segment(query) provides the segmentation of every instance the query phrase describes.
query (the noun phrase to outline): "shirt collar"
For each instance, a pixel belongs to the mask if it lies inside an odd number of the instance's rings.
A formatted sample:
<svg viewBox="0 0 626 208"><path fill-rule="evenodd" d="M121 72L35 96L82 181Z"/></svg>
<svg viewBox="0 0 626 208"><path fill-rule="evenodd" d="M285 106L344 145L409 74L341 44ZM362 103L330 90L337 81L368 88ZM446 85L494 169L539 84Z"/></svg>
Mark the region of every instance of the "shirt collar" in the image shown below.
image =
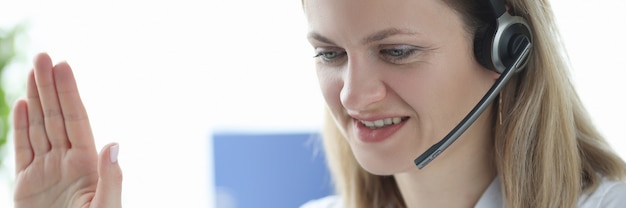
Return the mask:
<svg viewBox="0 0 626 208"><path fill-rule="evenodd" d="M475 207L476 208L501 208L504 204L503 205L503 200L501 188L498 177L495 177L494 179L483 194L477 203Z"/></svg>

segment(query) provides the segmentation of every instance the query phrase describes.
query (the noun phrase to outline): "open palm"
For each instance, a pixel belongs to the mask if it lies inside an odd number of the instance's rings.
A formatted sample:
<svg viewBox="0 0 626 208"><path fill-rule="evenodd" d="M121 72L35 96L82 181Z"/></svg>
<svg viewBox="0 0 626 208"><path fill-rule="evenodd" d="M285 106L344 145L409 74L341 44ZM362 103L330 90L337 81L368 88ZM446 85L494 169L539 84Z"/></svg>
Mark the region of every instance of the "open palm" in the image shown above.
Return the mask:
<svg viewBox="0 0 626 208"><path fill-rule="evenodd" d="M114 144L106 145L99 157L96 151L92 134L86 111L81 101L72 71L67 63L61 63L53 66L49 55L41 53L36 57L34 70L29 74L26 99L18 101L14 108L14 121L16 164L16 187L14 197L16 207L121 207L121 171L117 162L118 145Z"/></svg>

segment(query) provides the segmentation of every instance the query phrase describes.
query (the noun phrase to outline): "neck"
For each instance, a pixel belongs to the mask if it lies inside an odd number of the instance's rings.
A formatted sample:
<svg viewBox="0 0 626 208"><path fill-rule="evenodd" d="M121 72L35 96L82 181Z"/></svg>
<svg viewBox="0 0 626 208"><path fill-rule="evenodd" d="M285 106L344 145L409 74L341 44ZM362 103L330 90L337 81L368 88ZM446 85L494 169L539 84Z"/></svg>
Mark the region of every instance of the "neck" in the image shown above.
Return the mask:
<svg viewBox="0 0 626 208"><path fill-rule="evenodd" d="M493 160L493 143L490 136L486 135L480 135L484 138L469 138L465 139L459 138L458 144L453 145L433 162L421 170L415 169L394 175L403 198L408 208L425 207L474 207L486 189L496 176L496 169Z"/></svg>

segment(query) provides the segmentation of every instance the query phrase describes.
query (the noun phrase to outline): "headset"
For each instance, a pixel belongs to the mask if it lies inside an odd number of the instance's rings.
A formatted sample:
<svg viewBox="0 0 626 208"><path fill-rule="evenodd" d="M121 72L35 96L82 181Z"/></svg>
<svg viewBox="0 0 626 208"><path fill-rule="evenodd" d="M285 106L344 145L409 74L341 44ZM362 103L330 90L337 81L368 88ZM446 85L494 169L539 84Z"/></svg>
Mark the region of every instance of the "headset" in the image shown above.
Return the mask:
<svg viewBox="0 0 626 208"><path fill-rule="evenodd" d="M517 16L513 16L507 12L505 5L505 0L487 0L489 5L489 20L486 26L478 28L474 40L474 52L476 60L483 66L500 74L500 76L473 109L465 116L461 122L446 135L443 139L436 143L414 160L415 165L420 169L424 167L439 155L455 141L460 137L463 132L482 114L487 107L495 98L503 87L515 72L521 71L527 65L533 44L532 32L528 23L523 17Z"/></svg>

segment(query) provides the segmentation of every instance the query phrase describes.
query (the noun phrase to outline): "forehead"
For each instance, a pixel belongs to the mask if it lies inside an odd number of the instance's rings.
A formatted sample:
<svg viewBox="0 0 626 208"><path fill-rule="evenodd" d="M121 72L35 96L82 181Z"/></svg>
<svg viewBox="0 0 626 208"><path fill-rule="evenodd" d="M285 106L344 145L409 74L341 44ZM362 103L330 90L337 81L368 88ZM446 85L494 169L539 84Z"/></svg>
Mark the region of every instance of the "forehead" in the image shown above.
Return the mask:
<svg viewBox="0 0 626 208"><path fill-rule="evenodd" d="M318 33L328 37L340 38L349 36L350 38L360 37L373 32L388 28L405 28L423 34L436 33L438 29L443 29L451 24L459 24L458 15L441 0L303 0L304 8L311 32Z"/></svg>

